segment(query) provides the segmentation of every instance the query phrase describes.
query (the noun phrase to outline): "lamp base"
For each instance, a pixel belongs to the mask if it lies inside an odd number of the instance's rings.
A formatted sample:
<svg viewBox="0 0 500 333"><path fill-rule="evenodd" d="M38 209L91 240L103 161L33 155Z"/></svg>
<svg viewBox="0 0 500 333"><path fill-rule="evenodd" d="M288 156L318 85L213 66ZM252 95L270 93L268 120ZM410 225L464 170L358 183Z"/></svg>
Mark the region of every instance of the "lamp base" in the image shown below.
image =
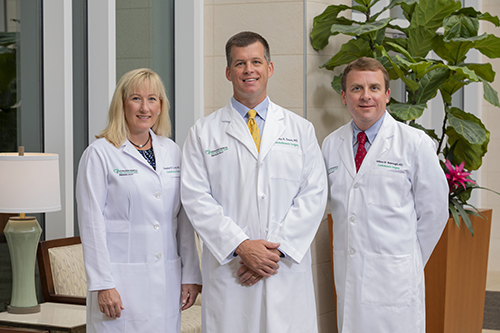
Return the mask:
<svg viewBox="0 0 500 333"><path fill-rule="evenodd" d="M36 253L39 239L42 231L35 217L11 217L5 227L4 232L9 247L11 259L13 280L12 278L12 295L8 312L13 313L30 313L39 312L40 310L36 296L35 287L35 271Z"/></svg>
<svg viewBox="0 0 500 333"><path fill-rule="evenodd" d="M41 312L40 311L41 308L39 304L35 305L37 306L29 307L14 307L9 305L7 309L8 313L17 314L28 314Z"/></svg>

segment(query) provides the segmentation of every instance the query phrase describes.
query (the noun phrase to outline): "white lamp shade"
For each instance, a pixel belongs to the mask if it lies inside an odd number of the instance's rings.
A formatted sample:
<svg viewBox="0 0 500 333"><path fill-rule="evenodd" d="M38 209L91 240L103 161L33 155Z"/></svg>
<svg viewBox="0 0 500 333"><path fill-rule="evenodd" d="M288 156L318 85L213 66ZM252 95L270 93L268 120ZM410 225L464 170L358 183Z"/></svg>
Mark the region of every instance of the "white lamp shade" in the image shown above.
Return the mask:
<svg viewBox="0 0 500 333"><path fill-rule="evenodd" d="M33 153L27 153L23 156L20 156L16 153L0 153L0 212L17 214L24 213L36 213L57 211L61 209L58 154Z"/></svg>

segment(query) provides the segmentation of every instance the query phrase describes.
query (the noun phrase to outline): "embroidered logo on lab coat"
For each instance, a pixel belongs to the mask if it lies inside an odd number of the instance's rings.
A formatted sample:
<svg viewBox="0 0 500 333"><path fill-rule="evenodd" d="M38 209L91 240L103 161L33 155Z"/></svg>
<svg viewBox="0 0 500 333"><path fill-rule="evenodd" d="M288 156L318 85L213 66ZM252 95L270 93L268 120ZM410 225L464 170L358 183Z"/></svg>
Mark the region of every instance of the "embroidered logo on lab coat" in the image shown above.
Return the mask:
<svg viewBox="0 0 500 333"><path fill-rule="evenodd" d="M274 144L287 146L299 148L299 144L298 139L294 138L289 138L281 137L283 138L278 138L278 140Z"/></svg>
<svg viewBox="0 0 500 333"><path fill-rule="evenodd" d="M398 170L400 170L403 165L402 163L398 162L389 161L381 160L376 160L377 166L383 168Z"/></svg>
<svg viewBox="0 0 500 333"><path fill-rule="evenodd" d="M214 150L205 150L205 153L210 156L213 157L220 155L229 149L228 148L227 146L225 147L218 148Z"/></svg>
<svg viewBox="0 0 500 333"><path fill-rule="evenodd" d="M115 169L112 171L120 176L131 176L137 174L138 174L138 170L134 169Z"/></svg>
<svg viewBox="0 0 500 333"><path fill-rule="evenodd" d="M174 177L176 176L180 176L180 166L164 166L163 168L167 174Z"/></svg>
<svg viewBox="0 0 500 333"><path fill-rule="evenodd" d="M328 175L329 175L335 172L338 168L338 166L336 166L328 168Z"/></svg>

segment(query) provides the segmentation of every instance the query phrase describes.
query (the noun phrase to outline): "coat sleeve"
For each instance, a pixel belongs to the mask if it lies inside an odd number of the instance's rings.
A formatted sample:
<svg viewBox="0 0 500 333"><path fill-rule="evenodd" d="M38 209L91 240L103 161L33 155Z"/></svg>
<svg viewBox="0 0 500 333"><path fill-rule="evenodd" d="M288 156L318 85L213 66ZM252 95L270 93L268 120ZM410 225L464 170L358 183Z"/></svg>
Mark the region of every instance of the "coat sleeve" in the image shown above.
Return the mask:
<svg viewBox="0 0 500 333"><path fill-rule="evenodd" d="M78 211L78 218L81 238L83 247L84 259L87 276L88 291L94 291L114 288L115 284L112 274L109 254L106 241L106 230L103 213L108 189L107 174L104 157L94 146L90 146L83 154L79 165L76 187L76 196Z"/></svg>
<svg viewBox="0 0 500 333"><path fill-rule="evenodd" d="M190 131L183 147L183 165L181 171L181 196L183 205L188 217L194 227L205 244L221 265L229 262L228 257L237 247L240 243L249 238L239 226L229 217L224 215L223 207L216 201L211 192L210 180L204 160L204 154L196 132L196 124Z"/></svg>
<svg viewBox="0 0 500 333"><path fill-rule="evenodd" d="M431 139L423 134L416 146L415 161L415 172L413 182L413 189L417 219L417 237L420 247L422 256L423 264L426 264L433 250L440 238L449 216L448 209L448 196L449 190L445 175L439 163L439 160L435 152L435 146Z"/></svg>
<svg viewBox="0 0 500 333"><path fill-rule="evenodd" d="M325 167L321 152L315 134L313 126L309 124L309 126L305 129L306 133L305 147L302 158L304 167L302 172L300 188L285 218L277 229L270 234L268 240L272 242L280 243L280 249L284 251L290 259L299 264L311 245L325 211L327 196L327 180Z"/></svg>
<svg viewBox="0 0 500 333"><path fill-rule="evenodd" d="M178 225L177 232L177 236L178 252L181 258L182 275L181 280L181 284L201 284L202 280L201 278L200 265L196 244L194 230L186 215L185 210L181 207L179 212L177 221Z"/></svg>

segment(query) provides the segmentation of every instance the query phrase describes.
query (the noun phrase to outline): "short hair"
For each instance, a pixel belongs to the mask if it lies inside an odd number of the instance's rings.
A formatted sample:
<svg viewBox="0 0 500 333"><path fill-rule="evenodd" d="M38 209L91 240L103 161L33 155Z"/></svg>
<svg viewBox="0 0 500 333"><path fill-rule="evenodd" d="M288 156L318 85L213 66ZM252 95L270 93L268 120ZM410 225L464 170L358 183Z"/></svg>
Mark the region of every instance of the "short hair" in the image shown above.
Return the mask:
<svg viewBox="0 0 500 333"><path fill-rule="evenodd" d="M342 91L346 92L346 88L347 76L349 72L353 70L364 71L376 71L380 70L383 74L384 78L385 90L387 92L389 88L390 80L387 70L384 67L379 61L373 58L365 57L360 57L347 65L344 69L341 79L341 87Z"/></svg>
<svg viewBox="0 0 500 333"><path fill-rule="evenodd" d="M169 115L169 104L163 83L159 75L150 69L146 68L140 68L128 72L122 76L117 85L110 104L108 115L108 122L107 126L96 138L104 138L116 147L120 147L129 136L129 129L126 120L124 106L125 99L137 91L144 84L148 84L151 92L157 95L161 102L161 112L151 129L157 135L165 137L170 136L171 130L171 123Z"/></svg>
<svg viewBox="0 0 500 333"><path fill-rule="evenodd" d="M232 62L231 51L233 47L245 47L250 45L256 42L260 42L263 46L264 50L264 57L269 65L270 61L271 63L270 49L269 45L265 38L258 34L254 32L248 31L243 31L231 37L227 42L225 48L227 64L227 67L230 68Z"/></svg>

